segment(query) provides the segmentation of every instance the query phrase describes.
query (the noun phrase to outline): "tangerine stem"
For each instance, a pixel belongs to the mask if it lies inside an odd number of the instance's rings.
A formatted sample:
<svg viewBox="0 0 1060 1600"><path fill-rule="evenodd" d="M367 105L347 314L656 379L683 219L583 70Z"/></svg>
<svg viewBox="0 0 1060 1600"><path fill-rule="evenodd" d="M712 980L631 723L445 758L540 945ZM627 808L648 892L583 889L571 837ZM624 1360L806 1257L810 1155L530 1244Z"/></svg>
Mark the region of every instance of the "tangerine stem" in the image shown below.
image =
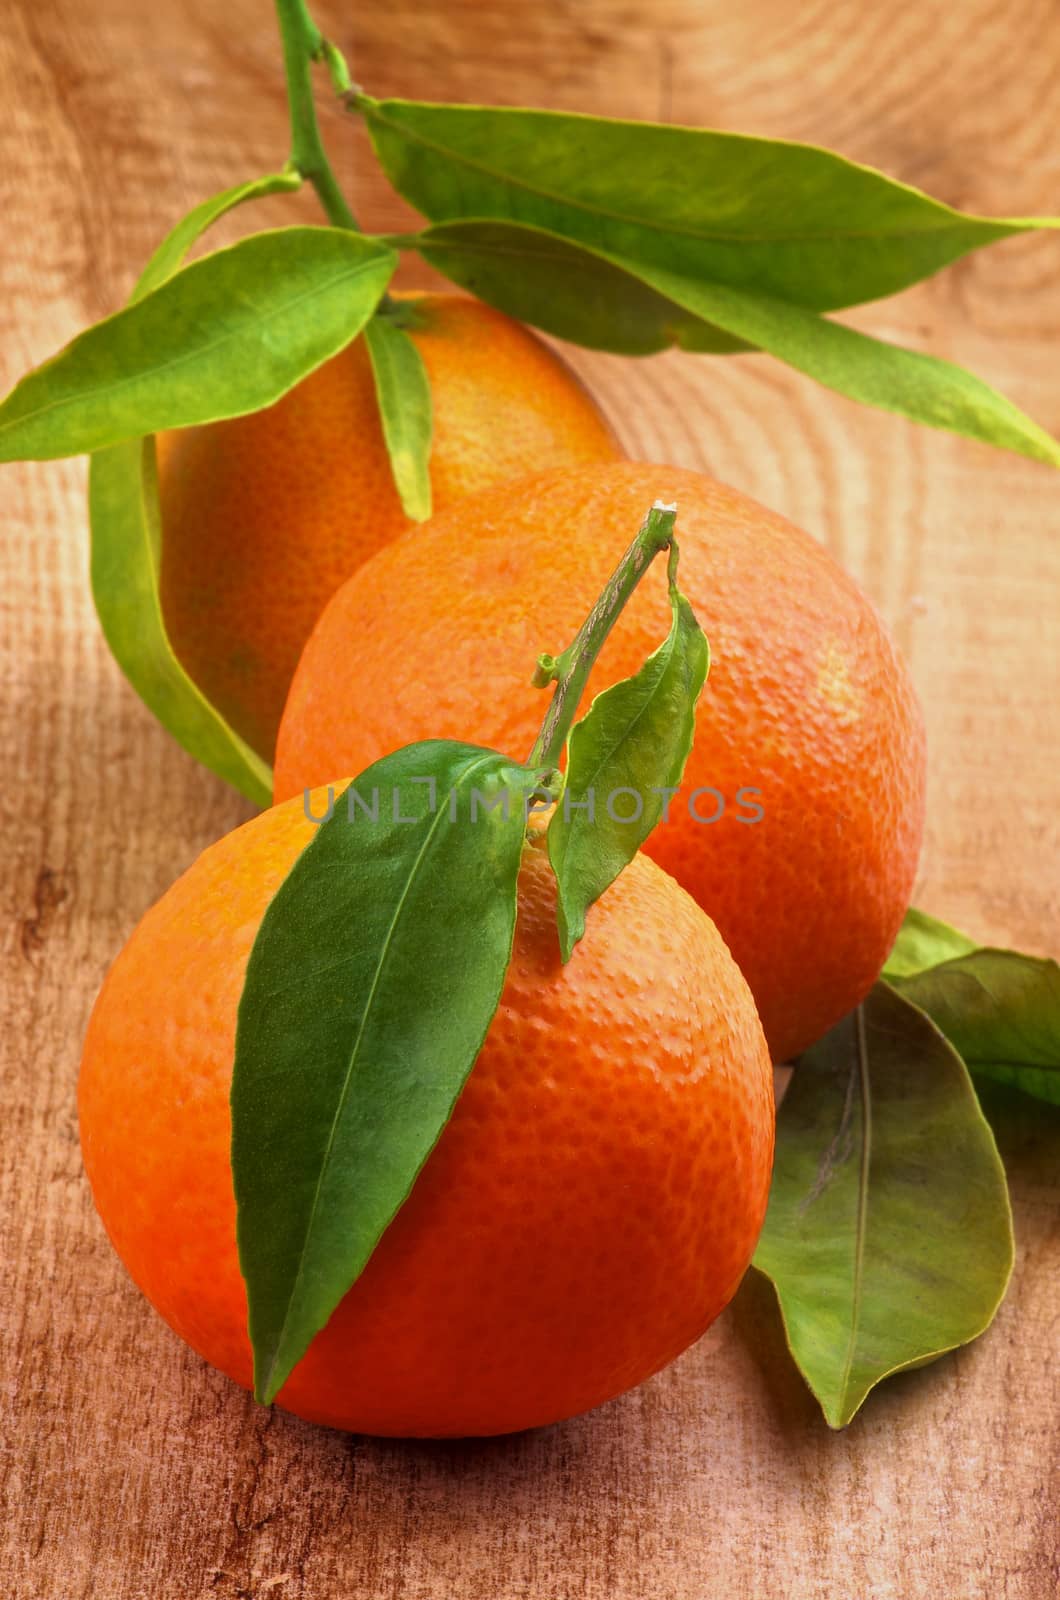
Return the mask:
<svg viewBox="0 0 1060 1600"><path fill-rule="evenodd" d="M673 531L677 506L655 501L639 531L610 578L572 643L558 656L540 655L532 682L540 688L555 680L555 692L528 760L528 766L557 766L594 663L616 620L654 557L665 550L671 551L671 582L673 553L676 549Z"/></svg>
<svg viewBox="0 0 1060 1600"><path fill-rule="evenodd" d="M312 88L311 67L314 62L324 62L337 92L348 93L350 88L349 72L341 52L323 36L310 15L305 0L275 0L283 50L291 132L290 165L312 184L330 221L336 226L359 231L358 224L332 169L321 138Z"/></svg>

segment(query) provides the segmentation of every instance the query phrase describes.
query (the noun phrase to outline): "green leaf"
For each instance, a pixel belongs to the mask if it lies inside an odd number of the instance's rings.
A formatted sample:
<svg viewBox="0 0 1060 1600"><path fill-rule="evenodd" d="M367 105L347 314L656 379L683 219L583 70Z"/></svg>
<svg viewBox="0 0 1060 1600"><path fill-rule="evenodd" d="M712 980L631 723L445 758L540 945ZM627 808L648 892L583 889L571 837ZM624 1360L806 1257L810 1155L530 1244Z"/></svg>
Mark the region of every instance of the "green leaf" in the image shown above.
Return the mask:
<svg viewBox="0 0 1060 1600"><path fill-rule="evenodd" d="M161 526L154 438L117 444L91 457L89 477L89 511L92 536L91 577L94 598L104 635L122 671L149 708L189 753L262 807L271 803L271 770L215 710L180 664L167 637L160 597ZM133 303L152 291L178 270L188 249L205 229L233 208L264 195L297 188L302 179L286 172L241 184L201 203L178 223L152 255L132 294Z"/></svg>
<svg viewBox="0 0 1060 1600"><path fill-rule="evenodd" d="M903 995L926 1011L962 1056L975 1076L1001 1082L1054 1105L1060 1105L1060 969L1056 962L999 949L981 949L896 983Z"/></svg>
<svg viewBox="0 0 1060 1600"><path fill-rule="evenodd" d="M1001 949L979 947L965 935L923 913L910 910L883 973L904 996L926 1012L956 1048L974 1075L1009 1085L1051 1104L1060 1105L1060 968L1055 961Z"/></svg>
<svg viewBox="0 0 1060 1600"><path fill-rule="evenodd" d="M846 1426L876 1383L893 1373L922 1364L977 1337L989 1325L1005 1292L1013 1258L1011 1218L1002 1164L962 1061L926 1016L882 982L862 1006L800 1060L778 1114L776 1159L768 1212L754 1263L776 1286L791 1352L832 1427Z"/></svg>
<svg viewBox="0 0 1060 1600"><path fill-rule="evenodd" d="M201 202L188 212L166 237L152 255L140 276L131 298L135 302L159 287L179 269L189 249L206 230L227 213L245 203L277 193L292 192L298 189L303 181L301 175L293 170L258 178L230 188Z"/></svg>
<svg viewBox="0 0 1060 1600"><path fill-rule="evenodd" d="M584 936L586 912L624 869L664 814L669 798L679 786L693 738L696 704L709 668L709 647L691 607L676 587L672 559L670 593L673 621L667 638L637 673L596 696L586 716L574 725L569 738L566 783L548 830L549 856L557 881L557 917L563 961L568 961L576 943Z"/></svg>
<svg viewBox="0 0 1060 1600"><path fill-rule="evenodd" d="M404 328L388 315L376 314L366 325L365 338L373 372L383 430L394 479L405 514L418 522L431 515L431 486L429 472L433 420L431 393L427 371L415 343Z"/></svg>
<svg viewBox="0 0 1060 1600"><path fill-rule="evenodd" d="M126 677L156 717L191 754L261 807L271 803L271 771L265 762L235 733L192 681L173 652L165 628L160 600L159 575L161 532L154 438L118 444L92 457L89 474L89 512L91 528L91 581L95 604L108 645Z"/></svg>
<svg viewBox="0 0 1060 1600"><path fill-rule="evenodd" d="M192 263L135 303L84 332L49 361L26 376L0 407L0 460L28 457L44 459L90 451L165 429L192 425L251 412L273 402L360 332L385 289L397 261L393 250L337 228L294 227L255 235Z"/></svg>
<svg viewBox="0 0 1060 1600"><path fill-rule="evenodd" d="M492 219L540 227L620 258L795 303L814 310L836 309L894 293L944 267L972 249L1026 230L1058 226L1057 219L990 219L962 213L904 184L817 147L730 133L534 110L380 101L363 94L356 97L379 159L398 191L433 222Z"/></svg>
<svg viewBox="0 0 1060 1600"><path fill-rule="evenodd" d="M761 349L850 399L1060 466L1060 444L995 390L956 365L872 338L795 304L591 250L514 224L467 223L432 229L402 241L419 249L432 265L508 313L533 322L557 336L621 353L644 353L674 343L691 350Z"/></svg>
<svg viewBox="0 0 1060 1600"><path fill-rule="evenodd" d="M270 1401L360 1273L439 1137L483 1042L501 994L514 934L517 878L525 831L524 794L530 773L494 751L441 741L409 746L369 767L342 796L273 899L253 943L239 1010L232 1095L233 1165L241 1268L246 1279L257 1397Z"/></svg>
<svg viewBox="0 0 1060 1600"><path fill-rule="evenodd" d="M882 976L892 982L907 977L955 957L967 954L977 948L974 941L945 923L911 906L905 916L897 938L883 969Z"/></svg>
<svg viewBox="0 0 1060 1600"><path fill-rule="evenodd" d="M468 291L509 314L552 335L587 347L628 355L648 355L675 345L688 351L725 353L752 348L650 287L626 265L542 229L504 222L468 220L444 223L402 238L400 242L419 251L429 264Z"/></svg>

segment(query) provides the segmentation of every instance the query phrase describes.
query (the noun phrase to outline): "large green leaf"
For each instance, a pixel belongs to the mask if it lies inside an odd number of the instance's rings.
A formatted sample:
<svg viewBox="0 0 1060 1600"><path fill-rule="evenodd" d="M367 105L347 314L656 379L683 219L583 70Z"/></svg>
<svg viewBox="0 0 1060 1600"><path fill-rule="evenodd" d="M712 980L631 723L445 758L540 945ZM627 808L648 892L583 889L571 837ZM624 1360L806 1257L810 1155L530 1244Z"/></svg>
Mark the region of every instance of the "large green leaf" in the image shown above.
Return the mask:
<svg viewBox="0 0 1060 1600"><path fill-rule="evenodd" d="M778 1114L776 1158L768 1214L753 1262L776 1286L791 1352L833 1428L848 1424L873 1386L892 1373L921 1365L979 1335L990 1323L1006 1289L1014 1252L1004 1171L962 1060L923 1013L881 982L860 1009L800 1060Z"/></svg>
<svg viewBox="0 0 1060 1600"><path fill-rule="evenodd" d="M569 738L565 788L548 830L548 850L557 882L557 914L562 954L566 962L585 931L586 911L615 880L653 830L679 786L693 738L696 705L709 666L709 648L690 605L677 588L672 559L670 587L672 622L668 637L635 674L596 696L587 714L573 727Z"/></svg>
<svg viewBox="0 0 1060 1600"><path fill-rule="evenodd" d="M1008 950L977 946L967 936L921 912L910 911L883 973L902 994L929 1014L977 1077L1001 1082L1055 1105L1060 1105L1060 967L1055 961Z"/></svg>
<svg viewBox="0 0 1060 1600"><path fill-rule="evenodd" d="M882 174L812 146L722 132L533 110L379 101L361 93L356 100L384 169L402 195L433 222L489 218L538 226L619 257L825 311L891 294L947 265L974 248L1032 228L1057 226L1056 219L990 219L962 213Z"/></svg>
<svg viewBox="0 0 1060 1600"><path fill-rule="evenodd" d="M373 373L383 431L395 483L405 514L416 521L423 521L431 515L431 485L429 471L433 422L431 390L426 369L417 347L407 331L392 316L380 313L372 317L365 328L365 337Z"/></svg>
<svg viewBox="0 0 1060 1600"><path fill-rule="evenodd" d="M234 1177L241 1267L247 1284L256 1394L271 1400L364 1267L444 1127L486 1034L502 991L515 926L517 877L525 831L523 792L529 773L495 751L434 740L408 747L372 765L342 796L273 899L253 943L239 1010L232 1096Z"/></svg>
<svg viewBox="0 0 1060 1600"><path fill-rule="evenodd" d="M234 732L191 680L173 652L165 628L158 589L161 535L154 439L124 441L91 457L89 477L89 511L92 535L91 580L96 609L110 649L132 686L159 720L190 753L256 803L265 807L271 802L271 773L266 763Z"/></svg>
<svg viewBox="0 0 1060 1600"><path fill-rule="evenodd" d="M945 429L1060 466L1060 444L989 385L953 364L872 338L794 303L576 245L519 224L470 222L436 227L402 241L417 247L431 264L498 307L563 338L622 353L644 353L674 343L691 350L762 349L845 396L927 425Z"/></svg>
<svg viewBox="0 0 1060 1600"><path fill-rule="evenodd" d="M49 361L26 376L0 407L0 459L50 458L103 448L133 437L251 412L271 403L360 332L384 291L398 259L391 249L341 229L294 227L255 235L194 262L131 305L84 332Z"/></svg>

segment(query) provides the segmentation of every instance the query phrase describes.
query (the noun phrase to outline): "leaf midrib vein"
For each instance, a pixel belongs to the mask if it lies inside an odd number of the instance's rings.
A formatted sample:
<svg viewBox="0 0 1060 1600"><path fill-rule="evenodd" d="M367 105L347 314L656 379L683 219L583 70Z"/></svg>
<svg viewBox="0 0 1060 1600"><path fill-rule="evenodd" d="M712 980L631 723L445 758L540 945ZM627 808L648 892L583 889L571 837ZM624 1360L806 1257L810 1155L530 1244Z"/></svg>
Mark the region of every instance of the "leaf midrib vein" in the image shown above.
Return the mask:
<svg viewBox="0 0 1060 1600"><path fill-rule="evenodd" d="M856 1012L856 1037L857 1063L862 1099L862 1139L860 1156L854 1267L851 1309L851 1326L839 1392L842 1400L847 1394L859 1334L863 1284L865 1239L871 1157L872 1121L871 1094L866 1035L864 1005L859 1005Z"/></svg>

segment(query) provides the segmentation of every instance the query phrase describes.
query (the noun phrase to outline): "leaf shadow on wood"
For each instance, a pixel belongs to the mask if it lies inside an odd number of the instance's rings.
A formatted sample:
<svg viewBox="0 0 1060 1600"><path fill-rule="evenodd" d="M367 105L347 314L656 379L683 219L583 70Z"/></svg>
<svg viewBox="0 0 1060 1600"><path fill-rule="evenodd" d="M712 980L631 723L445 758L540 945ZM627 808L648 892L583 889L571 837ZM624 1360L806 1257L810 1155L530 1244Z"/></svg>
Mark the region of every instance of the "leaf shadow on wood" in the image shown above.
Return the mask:
<svg viewBox="0 0 1060 1600"><path fill-rule="evenodd" d="M728 1317L733 1335L750 1356L767 1393L774 1422L784 1432L793 1436L815 1423L824 1426L817 1403L795 1366L787 1349L782 1318L775 1291L770 1283L759 1271L750 1268L729 1308Z"/></svg>

